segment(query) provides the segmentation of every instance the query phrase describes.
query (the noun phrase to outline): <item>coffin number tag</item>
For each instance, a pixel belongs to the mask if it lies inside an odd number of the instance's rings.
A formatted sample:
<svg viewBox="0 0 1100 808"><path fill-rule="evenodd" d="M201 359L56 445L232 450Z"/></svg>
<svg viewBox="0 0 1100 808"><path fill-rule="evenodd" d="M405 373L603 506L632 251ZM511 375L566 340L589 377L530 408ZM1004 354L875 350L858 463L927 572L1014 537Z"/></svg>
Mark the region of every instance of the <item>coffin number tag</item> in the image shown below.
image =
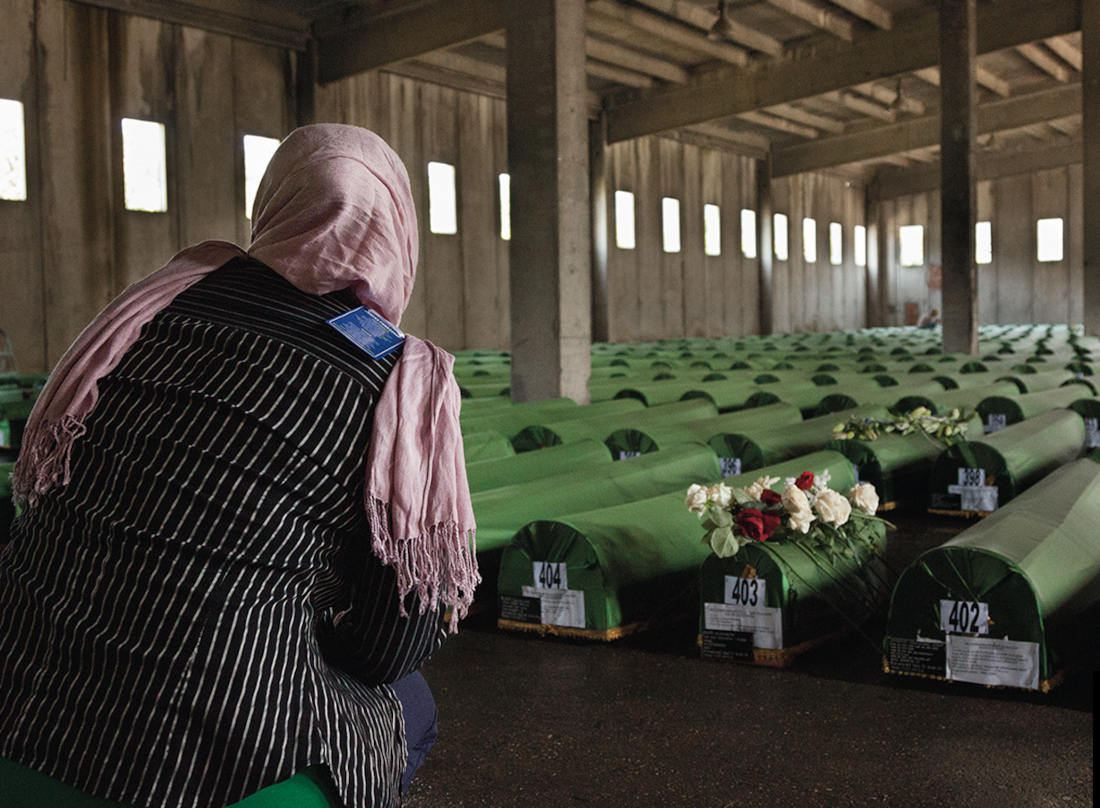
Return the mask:
<svg viewBox="0 0 1100 808"><path fill-rule="evenodd" d="M940 608L941 628L945 633L960 634L989 634L989 607L987 603L949 600L940 600Z"/></svg>
<svg viewBox="0 0 1100 808"><path fill-rule="evenodd" d="M758 578L742 578L731 576L725 576L725 603L747 607L765 606L765 580Z"/></svg>
<svg viewBox="0 0 1100 808"><path fill-rule="evenodd" d="M534 579L537 587L543 589L551 589L568 590L566 563L562 562L534 562Z"/></svg>

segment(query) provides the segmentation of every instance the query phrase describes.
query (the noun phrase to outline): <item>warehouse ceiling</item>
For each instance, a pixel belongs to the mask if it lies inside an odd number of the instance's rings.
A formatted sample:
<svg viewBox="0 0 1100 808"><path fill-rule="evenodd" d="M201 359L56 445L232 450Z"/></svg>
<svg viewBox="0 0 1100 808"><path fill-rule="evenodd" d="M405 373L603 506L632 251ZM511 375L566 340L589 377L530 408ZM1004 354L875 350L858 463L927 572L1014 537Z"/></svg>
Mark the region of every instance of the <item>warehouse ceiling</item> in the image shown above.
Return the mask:
<svg viewBox="0 0 1100 808"><path fill-rule="evenodd" d="M877 177L902 183L933 179L938 166L939 116L938 25L937 0L729 0L725 37L707 36L718 17L716 0L589 0L586 44L590 112L605 113L611 142L657 133L732 145L746 153L772 156L775 177L813 170L838 170L866 180ZM319 81L324 83L379 68L504 97L506 0L82 0L89 3L299 49L316 48ZM1078 161L1081 153L1081 77L1080 12L1078 0L980 0L978 5L979 177Z"/></svg>

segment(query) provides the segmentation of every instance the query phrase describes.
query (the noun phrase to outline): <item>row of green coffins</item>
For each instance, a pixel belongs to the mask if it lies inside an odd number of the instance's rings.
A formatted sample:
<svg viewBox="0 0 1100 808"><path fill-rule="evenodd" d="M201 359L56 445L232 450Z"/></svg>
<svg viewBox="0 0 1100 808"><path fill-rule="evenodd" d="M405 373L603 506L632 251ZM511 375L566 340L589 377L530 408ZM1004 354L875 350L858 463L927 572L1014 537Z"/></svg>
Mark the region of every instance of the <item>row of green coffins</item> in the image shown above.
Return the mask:
<svg viewBox="0 0 1100 808"><path fill-rule="evenodd" d="M990 685L1046 690L1070 667L1091 662L1080 653L1095 650L1100 583L1100 464L1086 457L1056 469L1010 503L940 547L923 553L901 574L892 595L884 644L884 668L889 672Z"/></svg>

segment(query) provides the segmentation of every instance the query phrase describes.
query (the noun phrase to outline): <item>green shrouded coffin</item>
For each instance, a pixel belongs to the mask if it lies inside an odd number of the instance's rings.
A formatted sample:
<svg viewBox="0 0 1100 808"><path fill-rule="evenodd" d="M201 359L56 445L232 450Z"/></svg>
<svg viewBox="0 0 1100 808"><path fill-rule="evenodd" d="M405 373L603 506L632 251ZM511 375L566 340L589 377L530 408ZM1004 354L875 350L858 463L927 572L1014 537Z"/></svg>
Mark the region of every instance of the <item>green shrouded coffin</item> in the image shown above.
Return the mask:
<svg viewBox="0 0 1100 808"><path fill-rule="evenodd" d="M464 459L467 464L485 460L496 459L513 455L514 451L506 437L498 432L469 432L463 434Z"/></svg>
<svg viewBox="0 0 1100 808"><path fill-rule="evenodd" d="M1100 398L1082 398L1070 404L1068 408L1080 414L1084 420L1086 431L1086 440L1085 445L1086 449L1092 449L1100 447Z"/></svg>
<svg viewBox="0 0 1100 808"><path fill-rule="evenodd" d="M517 484L610 463L612 458L608 447L600 442L588 440L531 452L475 462L468 462L466 467L468 482L471 494Z"/></svg>
<svg viewBox="0 0 1100 808"><path fill-rule="evenodd" d="M549 416L540 423L526 427L512 437L512 444L518 453L589 439L603 442L612 432L627 428L642 428L657 424L670 424L716 417L718 413L714 404L707 399L691 399L611 415L601 416L589 419L555 421Z"/></svg>
<svg viewBox="0 0 1100 808"><path fill-rule="evenodd" d="M876 523L874 547L859 546L852 557L831 558L792 542L757 542L744 546L734 555L723 559L711 553L700 569L700 633L703 657L777 666L789 665L798 654L860 625L882 609L889 594L889 573L882 559L886 548L886 524ZM838 464L829 487L845 493L851 486L851 472L845 478ZM813 455L794 461L794 465L818 456ZM773 487L778 491L784 486L782 481ZM815 465L802 470L820 471Z"/></svg>
<svg viewBox="0 0 1100 808"><path fill-rule="evenodd" d="M686 490L689 485L720 478L720 470L714 451L700 444L681 444L660 452L482 492L472 496L479 551L488 551L505 546L522 526L533 520L555 518L560 515L609 507L631 501L655 497L674 491Z"/></svg>
<svg viewBox="0 0 1100 808"><path fill-rule="evenodd" d="M835 439L835 427L853 416L864 418L885 418L889 415L885 407L862 407L826 415L791 424L739 433L726 432L711 439L710 444L720 457L739 461L739 465L731 464L745 473L795 457L819 450L827 443Z"/></svg>
<svg viewBox="0 0 1100 808"><path fill-rule="evenodd" d="M502 396L507 398L510 393L510 381L502 378L497 381L483 381L475 377L467 382L459 382L460 392L463 398L478 398Z"/></svg>
<svg viewBox="0 0 1100 808"><path fill-rule="evenodd" d="M547 417L552 413L572 410L578 406L572 399L562 397L548 400L515 404L504 409L460 415L460 423L463 432L481 432L490 431L508 435L536 420Z"/></svg>
<svg viewBox="0 0 1100 808"><path fill-rule="evenodd" d="M462 398L460 420L467 420L473 416L486 414L492 412L498 412L515 405L508 397L497 397L473 399L469 398Z"/></svg>
<svg viewBox="0 0 1100 808"><path fill-rule="evenodd" d="M700 442L709 444L718 454L723 476L732 476L740 473L740 465L736 458L725 456L726 436L753 432L759 429L769 429L800 424L802 420L801 411L792 404L778 403L767 406L725 414L696 421L625 428L611 433L604 441L615 457L657 451L666 446L689 442Z"/></svg>
<svg viewBox="0 0 1100 808"><path fill-rule="evenodd" d="M819 416L836 413L857 407L878 406L894 408L900 400L913 396L931 397L943 392L942 384L934 381L917 381L911 382L907 379L903 384L881 386L871 380L874 386L866 386L860 389L846 389L830 393L822 398L815 412Z"/></svg>
<svg viewBox="0 0 1100 808"><path fill-rule="evenodd" d="M976 409L980 416L986 433L994 432L1005 427L1054 409L1068 408L1078 400L1096 397L1091 387L1077 384L1070 384L1064 386L1038 392L1012 396L991 396L985 398L977 404Z"/></svg>
<svg viewBox="0 0 1100 808"><path fill-rule="evenodd" d="M922 554L900 575L890 602L883 659L887 671L983 684L1047 690L1066 663L1079 663L1081 648L1094 649L1100 588L1100 465L1089 459L1081 459L1055 470L1012 502L943 545Z"/></svg>
<svg viewBox="0 0 1100 808"><path fill-rule="evenodd" d="M972 411L983 398L996 395L1013 396L1024 392L1023 388L1012 381L1007 380L974 388L957 388L948 390L934 391L925 394L915 395L904 394L893 405L896 412L908 413L922 406L937 414L943 414L955 409Z"/></svg>
<svg viewBox="0 0 1100 808"><path fill-rule="evenodd" d="M1084 419L1076 412L1069 410L1053 410L976 439L958 443L944 450L933 465L929 480L929 511L964 516L984 515L998 509L1053 470L1078 458L1084 449L1086 434Z"/></svg>
<svg viewBox="0 0 1100 808"><path fill-rule="evenodd" d="M614 639L639 627L697 580L700 567L712 551L702 540L704 533L699 517L685 507L686 486L674 493L612 507L560 516L553 520L532 521L517 532L502 554L498 584L501 627L599 639ZM827 470L832 474L834 487L848 489L853 483L849 462L836 452L822 452L725 481L732 486L748 486L763 472L783 478L811 469L818 473ZM719 479L713 476L700 483L713 483Z"/></svg>

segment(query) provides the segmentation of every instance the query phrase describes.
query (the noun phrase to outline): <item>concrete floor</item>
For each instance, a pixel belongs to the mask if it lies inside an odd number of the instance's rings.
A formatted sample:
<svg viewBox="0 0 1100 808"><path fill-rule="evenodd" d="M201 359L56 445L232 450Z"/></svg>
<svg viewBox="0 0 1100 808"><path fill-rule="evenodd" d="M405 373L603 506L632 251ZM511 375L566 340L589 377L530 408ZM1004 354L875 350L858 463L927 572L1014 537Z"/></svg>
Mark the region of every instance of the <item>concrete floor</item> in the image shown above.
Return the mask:
<svg viewBox="0 0 1100 808"><path fill-rule="evenodd" d="M606 645L498 632L492 609L465 620L460 630L423 669L440 708L440 737L405 799L407 808L555 806L688 806L702 808L793 806L975 806L1093 806L1093 671L1075 673L1048 695L883 674L878 643L884 632L884 620L864 627L866 638L857 634L800 657L792 668L780 670L700 659L695 643L697 617L686 613L647 633ZM899 570L926 547L938 546L967 523L897 516L898 531L891 534L890 563Z"/></svg>

